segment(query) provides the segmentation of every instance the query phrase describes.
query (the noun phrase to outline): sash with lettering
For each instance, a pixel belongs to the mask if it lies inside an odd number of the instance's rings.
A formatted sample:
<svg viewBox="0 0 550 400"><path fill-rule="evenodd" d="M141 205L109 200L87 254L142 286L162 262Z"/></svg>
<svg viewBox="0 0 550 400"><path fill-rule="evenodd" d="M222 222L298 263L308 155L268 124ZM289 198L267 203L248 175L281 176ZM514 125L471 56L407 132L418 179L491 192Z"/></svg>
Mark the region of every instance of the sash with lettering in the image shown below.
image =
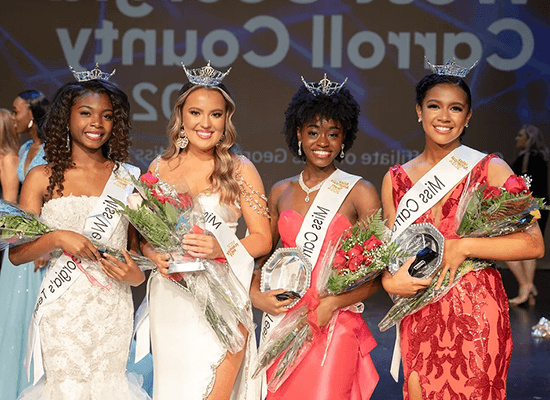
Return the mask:
<svg viewBox="0 0 550 400"><path fill-rule="evenodd" d="M474 149L461 145L452 151L424 175L403 197L398 205L391 238L395 240L402 233L415 221L438 202L468 174L478 162L487 155ZM398 324L396 330L396 338L390 371L393 378L397 383L401 357L400 344L400 325Z"/></svg>
<svg viewBox="0 0 550 400"><path fill-rule="evenodd" d="M333 173L323 184L314 201L308 211L296 239L296 244L309 259L312 266L315 267L319 257L322 246L328 230L328 226L336 214L341 205L354 186L361 178L360 176L352 175L337 168ZM285 314L274 316L264 312L262 320L262 327L260 340L264 340L278 323L281 321Z"/></svg>
<svg viewBox="0 0 550 400"><path fill-rule="evenodd" d="M39 324L46 308L65 293L72 284L84 274L69 255L62 254L49 270L42 283L30 322L25 363L27 374L30 380L30 362L34 360L34 385L43 376L44 372L41 349ZM113 171L99 199L86 220L83 235L101 244L107 244L121 217L116 211L119 207L114 199L124 202L132 192L134 187L131 180L130 174L137 178L140 173L139 168L126 164L121 164L117 171Z"/></svg>
<svg viewBox="0 0 550 400"><path fill-rule="evenodd" d="M233 282L242 293L243 298L249 298L248 294L254 266L254 260L241 243L233 231L221 217L215 211L205 211L205 224L204 228L213 234L218 242L238 282L234 279L231 279ZM140 306L136 315L134 332L136 337L135 362L140 361L144 356L150 352L150 328L148 304L148 297L149 289L148 287L146 297Z"/></svg>

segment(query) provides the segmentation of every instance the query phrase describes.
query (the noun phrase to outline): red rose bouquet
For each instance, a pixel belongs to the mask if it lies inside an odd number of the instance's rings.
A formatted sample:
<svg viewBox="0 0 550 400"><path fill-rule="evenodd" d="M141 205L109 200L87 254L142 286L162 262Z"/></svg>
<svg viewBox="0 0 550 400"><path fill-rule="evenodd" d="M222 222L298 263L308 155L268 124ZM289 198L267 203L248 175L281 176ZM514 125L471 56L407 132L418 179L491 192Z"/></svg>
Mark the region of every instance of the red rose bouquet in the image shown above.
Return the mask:
<svg viewBox="0 0 550 400"><path fill-rule="evenodd" d="M533 197L529 189L530 178L511 175L501 188L488 185L477 185L464 192L459 202L456 215L455 228L458 236L462 238L471 237L491 237L502 236L526 229L534 223L540 216L540 210L549 208L545 205L544 199ZM426 305L439 300L469 272L483 269L493 264L492 260L473 259L469 258L462 263L456 272L453 284L449 286L450 272L445 276L442 286L436 291L435 287L439 277L439 271L434 277L429 287L408 298L397 297L395 303L379 324L380 331L385 331L400 321L406 316L420 310Z"/></svg>
<svg viewBox="0 0 550 400"><path fill-rule="evenodd" d="M246 341L239 329L239 322L253 334L254 327L248 295L225 260L200 259L189 256L183 248L182 242L184 235L190 232L203 234L204 216L199 204L195 201L184 184L177 188L162 182L149 171L137 180L133 178L137 192L129 196L128 205L119 210L151 245L160 253L169 255L172 262L169 279L180 288L194 297L196 306L203 312L209 324L226 350L235 353L242 349Z"/></svg>
<svg viewBox="0 0 550 400"><path fill-rule="evenodd" d="M352 290L364 283L377 277L394 258L407 256L395 242L389 242L390 232L381 217L381 209L374 215L346 230L337 241L329 246L321 263L316 288L309 289L305 296L288 312L266 340L259 347L258 361L253 377L276 363L276 366L268 384L268 390L275 392L306 355L312 346L312 340L308 340L312 330L314 339L322 331L327 334L327 351L331 341L332 331L338 312L334 313L330 322L321 329L317 324L316 308L321 298L328 295L335 295ZM362 304L349 307L353 312L362 312Z"/></svg>

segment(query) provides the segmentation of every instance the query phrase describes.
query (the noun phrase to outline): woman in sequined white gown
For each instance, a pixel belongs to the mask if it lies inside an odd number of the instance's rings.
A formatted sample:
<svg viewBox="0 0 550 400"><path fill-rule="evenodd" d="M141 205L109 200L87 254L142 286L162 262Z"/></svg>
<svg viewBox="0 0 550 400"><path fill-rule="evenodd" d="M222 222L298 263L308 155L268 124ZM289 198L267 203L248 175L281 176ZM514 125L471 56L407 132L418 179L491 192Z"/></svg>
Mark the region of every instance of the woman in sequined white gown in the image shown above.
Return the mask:
<svg viewBox="0 0 550 400"><path fill-rule="evenodd" d="M238 219L242 214L250 234L240 241L252 258L268 253L270 246L269 223L262 181L251 161L234 154L232 150L237 135L231 121L235 106L224 84L211 84L207 86L190 82L182 87L173 111L168 130L170 141L168 150L150 165L150 169L161 181L176 187L184 179L193 195L197 195L203 211L216 211L232 230L236 229ZM260 399L259 381L249 379L256 350L254 334L248 334L248 341L243 350L234 354L225 351L209 326L203 314L195 308L193 299L166 279L168 262L166 256L153 253L147 244L142 251L158 263L160 274L153 274L150 286L150 316L154 374L153 396L155 400L192 399ZM212 259L225 256L213 235L189 234L184 237L184 247L192 256ZM230 265L248 293L254 266L239 265ZM199 75L209 67L194 70Z"/></svg>
<svg viewBox="0 0 550 400"><path fill-rule="evenodd" d="M101 80L65 84L57 93L45 125L48 140L45 147L47 165L34 168L28 175L22 189L21 206L43 217L44 222L57 230L10 250L10 258L14 264L24 263L60 248L79 259L85 271L59 298L45 308L39 323L43 363L45 373L44 378L21 394L21 399L90 400L118 399L123 400L148 399L147 395L137 384L128 382L125 371L133 325L133 306L129 285L139 285L145 278L138 266L127 257L124 264L107 255L102 257L90 240L82 234L87 217L94 210L113 171L117 177L123 177L128 167L122 163L128 157L129 105L126 95L112 84ZM115 248L137 248L136 233L129 235L127 224L120 220L110 235L109 245ZM46 276L45 281L56 278ZM54 257L50 265L56 264Z"/></svg>

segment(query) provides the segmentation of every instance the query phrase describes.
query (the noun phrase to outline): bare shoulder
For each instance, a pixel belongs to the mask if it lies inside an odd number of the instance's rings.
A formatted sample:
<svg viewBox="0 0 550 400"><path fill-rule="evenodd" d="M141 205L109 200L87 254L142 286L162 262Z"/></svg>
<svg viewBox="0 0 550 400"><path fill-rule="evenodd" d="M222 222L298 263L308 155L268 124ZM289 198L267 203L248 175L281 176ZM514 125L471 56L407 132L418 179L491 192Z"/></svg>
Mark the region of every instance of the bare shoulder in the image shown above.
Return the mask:
<svg viewBox="0 0 550 400"><path fill-rule="evenodd" d="M358 215L362 216L380 208L381 204L380 197L376 189L372 183L364 179L360 179L355 185L350 193L350 197L355 206L355 208L358 212Z"/></svg>
<svg viewBox="0 0 550 400"><path fill-rule="evenodd" d="M2 156L1 155L0 164L2 168L2 169L11 168L14 166L18 167L17 166L19 159L17 153L12 152L14 153L7 153Z"/></svg>
<svg viewBox="0 0 550 400"><path fill-rule="evenodd" d="M256 176L254 175L259 175L257 170L253 163L247 158L244 156L236 156L238 157L239 171L243 177L244 178L246 179L246 177L251 175Z"/></svg>
<svg viewBox="0 0 550 400"><path fill-rule="evenodd" d="M509 176L513 174L513 172L509 165L503 160L499 158L495 157L489 161L488 170L488 181L490 185L495 186L502 186Z"/></svg>

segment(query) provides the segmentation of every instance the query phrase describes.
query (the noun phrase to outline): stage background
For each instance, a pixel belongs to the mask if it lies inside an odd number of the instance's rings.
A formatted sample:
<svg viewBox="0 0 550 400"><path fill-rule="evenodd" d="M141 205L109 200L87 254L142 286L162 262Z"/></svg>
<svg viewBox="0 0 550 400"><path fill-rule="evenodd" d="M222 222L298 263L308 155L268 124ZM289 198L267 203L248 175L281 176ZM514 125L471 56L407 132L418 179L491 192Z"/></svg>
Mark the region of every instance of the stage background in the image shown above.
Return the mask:
<svg viewBox="0 0 550 400"><path fill-rule="evenodd" d="M97 61L103 70L117 70L112 79L129 95L132 105L133 139L132 162L144 170L166 144L165 129L177 92L186 79L180 63L192 68L203 66L209 59L214 67L221 70L232 69L225 81L238 105L234 119L244 153L254 162L263 178L267 191L278 180L299 172L303 166L290 156L281 133L284 109L301 83L300 75L308 81L319 81L326 71L329 79L340 82L348 78L347 86L361 105L359 133L353 149L347 153L341 167L372 182L379 191L383 175L391 165L408 161L422 150L423 136L414 108L414 86L427 72L424 57L437 64L456 56L457 64L468 66L480 60L467 79L473 93L473 116L463 143L483 151L498 154L510 163L517 155L514 138L522 124L532 123L549 133L549 68L548 36L550 21L550 2L546 0L359 0L353 1L317 0L26 0L3 4L0 16L0 107L11 108L12 101L20 91L33 88L43 91L50 99L60 85L73 79L67 65L72 65L76 70L91 69ZM550 267L550 255L540 265Z"/></svg>

